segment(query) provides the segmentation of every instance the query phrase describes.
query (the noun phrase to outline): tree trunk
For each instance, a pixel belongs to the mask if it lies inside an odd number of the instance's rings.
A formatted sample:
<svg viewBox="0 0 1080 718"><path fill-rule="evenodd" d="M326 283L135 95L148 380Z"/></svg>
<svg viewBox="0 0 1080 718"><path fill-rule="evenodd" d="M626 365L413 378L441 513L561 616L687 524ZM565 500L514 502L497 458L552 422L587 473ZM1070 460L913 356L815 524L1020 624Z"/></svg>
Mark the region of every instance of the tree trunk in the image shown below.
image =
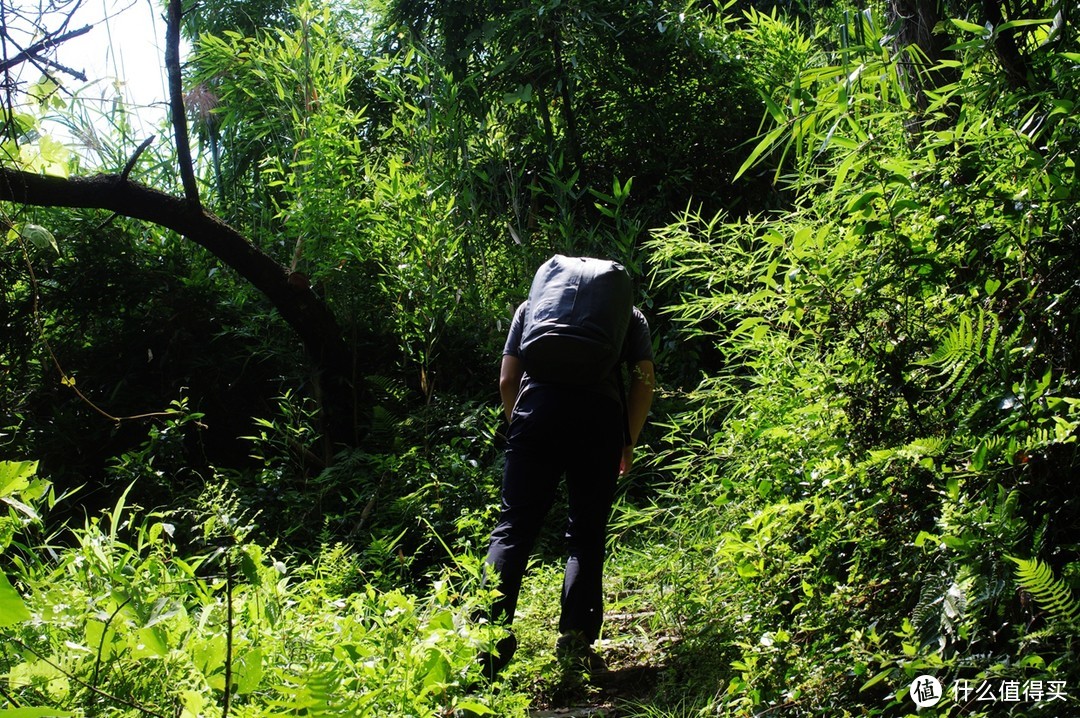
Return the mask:
<svg viewBox="0 0 1080 718"><path fill-rule="evenodd" d="M317 369L324 398L323 407L327 437L336 446L357 446L365 434L367 422L362 382L354 381L354 359L337 321L323 300L314 293L303 275L293 274L230 226L191 202L127 180L121 175L65 178L39 175L9 168L0 168L0 199L27 205L108 210L130 218L143 220L174 231L203 247L239 274L271 301L287 324L295 331Z"/></svg>
<svg viewBox="0 0 1080 718"><path fill-rule="evenodd" d="M986 20L994 25L997 30L994 37L994 48L996 56L1011 88L1020 89L1028 86L1029 63L1028 58L1021 52L1017 40L1023 28L1015 27L1005 30L996 27L1007 20L1028 19L1024 17L1006 17L1002 4L1002 0L983 0L983 12Z"/></svg>
<svg viewBox="0 0 1080 718"><path fill-rule="evenodd" d="M896 30L893 46L901 56L901 70L915 106L921 111L926 110L929 103L925 91L938 89L957 80L955 72L938 66L952 40L945 32L935 31L942 19L938 0L890 0L888 7L889 18Z"/></svg>

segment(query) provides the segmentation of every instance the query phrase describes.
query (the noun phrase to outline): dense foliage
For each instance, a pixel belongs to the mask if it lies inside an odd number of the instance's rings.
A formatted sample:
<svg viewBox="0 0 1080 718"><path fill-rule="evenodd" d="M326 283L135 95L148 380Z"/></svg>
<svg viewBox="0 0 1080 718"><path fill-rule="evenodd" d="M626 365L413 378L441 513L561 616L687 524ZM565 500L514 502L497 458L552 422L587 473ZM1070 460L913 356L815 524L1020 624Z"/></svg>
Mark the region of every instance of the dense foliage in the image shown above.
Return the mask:
<svg viewBox="0 0 1080 718"><path fill-rule="evenodd" d="M1078 307L1073 287L1061 284L1074 248L1076 224L1074 56L1059 56L1050 85L1035 95L987 84L989 37L981 26L957 22L970 39L957 46L959 78L938 90L912 134L913 108L872 16L860 20L862 42L837 56L842 62L810 68L786 98L768 105L777 129L768 132L749 159L784 150L778 172L789 173L794 205L785 214L732 221L691 212L656 234L651 246L661 280L679 289L676 317L715 341L728 369L697 387L694 412L672 420L663 459L687 481L715 473L717 479L686 485L689 512L672 520L673 539L698 560L685 567L693 584L687 622L702 627L698 640L725 647L720 677L737 667L719 703L738 711L771 704L791 713L850 714L856 703L890 712L910 705L906 689L918 675L931 672L947 685L1075 683L1075 582L1078 516L1067 478L1076 471L1075 325ZM951 692L937 708L944 713L990 711L1056 715L1062 706L1030 701L981 705L974 692L969 699Z"/></svg>
<svg viewBox="0 0 1080 718"><path fill-rule="evenodd" d="M635 471L623 482L612 526L607 651L638 689L605 709L624 716L915 715L910 689L927 675L942 682L943 700L919 715L1066 715L1080 697L1080 502L1072 485L1080 420L1077 249L1080 52L1064 6L957 6L927 35L911 25L945 9L916 2L862 10L701 4L531 1L508 7L487 3L200 3L184 16L193 49L184 73L203 202L324 304L340 326L363 431L336 431L319 365L259 290L183 236L105 211L2 206L0 390L0 713L13 716L92 715L527 715L530 706L589 699L595 689L564 674L551 650L560 543L554 520L521 604L518 657L495 687L479 685L474 656L501 633L473 618L490 593L479 568L497 499L502 424L494 379L505 326L537 263L555 251L617 257L639 276L638 297L652 324L662 387ZM51 76L28 85L7 60L1 166L52 175L122 171L165 191L179 191L175 158L161 145L140 156L121 107L95 118ZM77 150L53 138L58 122L83 143Z"/></svg>

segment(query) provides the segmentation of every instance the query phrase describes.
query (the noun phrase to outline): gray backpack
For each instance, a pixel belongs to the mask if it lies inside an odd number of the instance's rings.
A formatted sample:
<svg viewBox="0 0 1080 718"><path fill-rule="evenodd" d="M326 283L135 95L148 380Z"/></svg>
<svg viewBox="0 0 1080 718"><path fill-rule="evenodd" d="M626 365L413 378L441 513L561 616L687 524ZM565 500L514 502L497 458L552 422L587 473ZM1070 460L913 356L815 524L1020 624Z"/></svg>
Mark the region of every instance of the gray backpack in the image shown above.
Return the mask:
<svg viewBox="0 0 1080 718"><path fill-rule="evenodd" d="M520 351L524 367L531 377L540 382L579 385L599 384L617 367L633 309L633 292L631 279L623 266L613 261L590 258L555 255L537 270L532 283L525 313Z"/></svg>

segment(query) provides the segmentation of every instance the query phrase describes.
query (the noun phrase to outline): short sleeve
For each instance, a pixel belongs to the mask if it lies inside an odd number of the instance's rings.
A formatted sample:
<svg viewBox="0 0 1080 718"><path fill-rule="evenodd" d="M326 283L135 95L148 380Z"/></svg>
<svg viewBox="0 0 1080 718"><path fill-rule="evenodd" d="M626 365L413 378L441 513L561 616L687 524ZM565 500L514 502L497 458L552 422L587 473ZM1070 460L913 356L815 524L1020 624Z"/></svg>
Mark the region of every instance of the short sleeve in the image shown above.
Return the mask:
<svg viewBox="0 0 1080 718"><path fill-rule="evenodd" d="M503 355L507 355L520 357L520 347L523 331L524 318L526 303L522 302L518 307L511 322L503 352Z"/></svg>
<svg viewBox="0 0 1080 718"><path fill-rule="evenodd" d="M634 306L625 342L623 360L632 365L642 361L654 361L654 357L650 329L646 318L638 308Z"/></svg>

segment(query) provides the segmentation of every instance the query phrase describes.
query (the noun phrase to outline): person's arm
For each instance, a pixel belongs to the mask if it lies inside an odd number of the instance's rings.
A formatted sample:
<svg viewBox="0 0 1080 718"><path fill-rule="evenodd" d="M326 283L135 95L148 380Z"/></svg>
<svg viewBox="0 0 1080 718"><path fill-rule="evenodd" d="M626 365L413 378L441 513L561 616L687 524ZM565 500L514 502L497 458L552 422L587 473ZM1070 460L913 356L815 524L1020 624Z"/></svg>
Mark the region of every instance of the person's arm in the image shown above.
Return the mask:
<svg viewBox="0 0 1080 718"><path fill-rule="evenodd" d="M500 370L499 388L505 415L508 421L510 420L524 371L523 364L518 357L504 353Z"/></svg>
<svg viewBox="0 0 1080 718"><path fill-rule="evenodd" d="M651 406L655 384L655 370L653 361L644 360L638 362L632 367L627 404L628 424L630 436L630 443L624 447L620 473L624 474L630 470L633 462L633 453Z"/></svg>

